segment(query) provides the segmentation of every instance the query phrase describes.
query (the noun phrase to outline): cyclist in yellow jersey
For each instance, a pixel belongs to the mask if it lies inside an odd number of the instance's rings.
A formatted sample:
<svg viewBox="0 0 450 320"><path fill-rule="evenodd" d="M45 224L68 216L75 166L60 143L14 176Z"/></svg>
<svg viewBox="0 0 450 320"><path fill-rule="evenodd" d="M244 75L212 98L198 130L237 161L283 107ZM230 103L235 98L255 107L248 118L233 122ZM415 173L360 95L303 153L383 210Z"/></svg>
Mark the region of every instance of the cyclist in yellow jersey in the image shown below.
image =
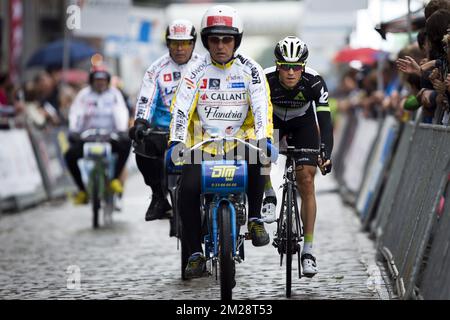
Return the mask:
<svg viewBox="0 0 450 320"><path fill-rule="evenodd" d="M273 132L272 109L268 84L261 66L251 59L235 52L241 43L243 27L241 21L235 9L228 6L218 5L207 10L201 22L201 40L208 52L203 60L191 66L182 79L172 101L172 119L170 127L169 152L173 160L179 149L189 147L196 143L214 136L234 136L260 143L269 156L277 153L271 142ZM192 162L183 166L179 195L179 209L187 242L191 252L186 269L186 278L201 277L205 269L205 260L201 245L201 218L200 214L201 172L201 164ZM268 244L270 240L260 216L264 183L264 177L261 173L261 162L254 163L248 162L248 183L249 217L248 227L254 246L263 246ZM218 153L217 146L209 145L203 149L201 156L214 155ZM234 143L228 143L225 147L226 155L238 153Z"/></svg>

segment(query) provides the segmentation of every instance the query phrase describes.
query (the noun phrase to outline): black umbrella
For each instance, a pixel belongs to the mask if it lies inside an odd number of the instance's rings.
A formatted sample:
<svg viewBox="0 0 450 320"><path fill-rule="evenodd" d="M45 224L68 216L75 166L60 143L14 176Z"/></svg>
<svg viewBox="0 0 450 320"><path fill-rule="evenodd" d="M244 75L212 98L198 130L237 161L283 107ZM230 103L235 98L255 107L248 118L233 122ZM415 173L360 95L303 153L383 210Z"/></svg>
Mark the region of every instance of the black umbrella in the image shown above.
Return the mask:
<svg viewBox="0 0 450 320"><path fill-rule="evenodd" d="M59 40L48 44L35 52L27 62L27 67L35 66L54 67L63 67L64 45L64 40ZM71 40L68 42L68 46L69 61L70 65L90 57L97 51L85 43L80 41Z"/></svg>
<svg viewBox="0 0 450 320"><path fill-rule="evenodd" d="M408 32L408 19L406 14L395 19L385 22L378 24L374 29L381 35L384 40L386 40L386 33L404 33ZM411 26L410 25L411 31L416 31L421 29L425 27L425 23L426 21L424 15L423 8L411 13L411 22L410 20Z"/></svg>

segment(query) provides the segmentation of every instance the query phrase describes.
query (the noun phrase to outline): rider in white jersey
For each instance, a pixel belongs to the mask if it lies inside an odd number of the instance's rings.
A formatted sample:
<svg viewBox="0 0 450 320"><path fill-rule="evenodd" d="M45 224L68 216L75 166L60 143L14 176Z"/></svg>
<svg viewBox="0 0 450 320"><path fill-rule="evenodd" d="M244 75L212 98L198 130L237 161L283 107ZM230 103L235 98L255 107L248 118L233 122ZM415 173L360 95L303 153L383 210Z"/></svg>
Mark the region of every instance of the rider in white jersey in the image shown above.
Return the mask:
<svg viewBox="0 0 450 320"><path fill-rule="evenodd" d="M169 52L154 62L146 71L143 80L137 103L134 127L130 131L130 137L139 143L135 143L136 163L144 178L145 183L152 188L152 200L145 216L146 221L165 218L169 218L171 206L167 200L167 192L162 189L163 156L167 146L167 136L151 134L144 138L142 135L143 131L149 128L154 128L160 131L168 132L171 118L170 109L172 98L185 71L191 63L198 61L202 57L193 51L196 39L196 32L192 22L181 19L170 23L166 31L166 42Z"/></svg>
<svg viewBox="0 0 450 320"><path fill-rule="evenodd" d="M128 110L122 95L118 89L111 87L102 93L95 92L90 85L84 88L79 92L71 106L69 116L69 131L80 133L88 129L105 129L113 132L117 131L122 132L127 131L128 127L128 121L129 117Z"/></svg>
<svg viewBox="0 0 450 320"><path fill-rule="evenodd" d="M79 191L74 200L76 204L88 203L88 199L77 162L83 155L83 142L78 135L84 131L90 129L104 129L111 132L115 132L120 134L119 141L111 140L112 151L118 155L114 176L110 186L113 191L119 194L123 193L123 186L119 179L119 175L124 167L129 154L131 145L129 140L124 133L128 130L129 113L122 94L118 89L110 86L110 81L111 77L108 71L103 67L94 67L90 75L89 81L90 85L79 92L70 108L69 115L69 138L71 145L65 156L68 167L79 189Z"/></svg>

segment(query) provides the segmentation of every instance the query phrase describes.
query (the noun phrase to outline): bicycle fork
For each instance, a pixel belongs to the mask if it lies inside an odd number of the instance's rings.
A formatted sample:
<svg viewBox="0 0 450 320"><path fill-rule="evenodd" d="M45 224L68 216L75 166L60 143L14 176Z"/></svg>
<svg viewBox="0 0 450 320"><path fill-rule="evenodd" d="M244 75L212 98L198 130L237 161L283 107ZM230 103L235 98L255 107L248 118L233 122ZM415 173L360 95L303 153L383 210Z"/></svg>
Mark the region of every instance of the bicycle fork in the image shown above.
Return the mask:
<svg viewBox="0 0 450 320"><path fill-rule="evenodd" d="M283 185L282 201L282 205L279 217L277 221L277 230L272 244L278 251L280 255L280 266L283 266L283 259L285 254L298 254L298 262L299 278L301 278L301 273L300 242L302 241L303 233L300 221L301 219L298 207L297 194L297 189L295 177L293 171L293 166L291 165L286 169L285 181ZM291 252L287 253L287 212L288 212L286 205L292 206L290 219L291 219L292 237ZM292 194L291 204L287 204L287 194L290 190Z"/></svg>
<svg viewBox="0 0 450 320"><path fill-rule="evenodd" d="M236 212L233 204L226 200L221 198L221 201L216 202L213 207L211 216L212 220L211 222L212 228L211 227L212 235L213 254L214 258L218 256L219 248L218 249L219 244L219 240L218 225L218 216L217 212L219 207L221 203L225 201L230 210L231 233L233 258L237 255L236 246L237 233L236 226Z"/></svg>

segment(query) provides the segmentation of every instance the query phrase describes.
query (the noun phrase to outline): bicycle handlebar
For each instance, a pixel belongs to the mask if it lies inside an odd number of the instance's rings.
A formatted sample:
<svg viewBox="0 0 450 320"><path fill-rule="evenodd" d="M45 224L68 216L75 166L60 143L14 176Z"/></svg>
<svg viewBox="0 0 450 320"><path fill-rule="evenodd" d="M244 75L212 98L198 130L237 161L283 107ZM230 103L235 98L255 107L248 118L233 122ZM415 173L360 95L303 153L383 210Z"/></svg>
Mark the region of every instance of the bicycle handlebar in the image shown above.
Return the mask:
<svg viewBox="0 0 450 320"><path fill-rule="evenodd" d="M221 142L233 141L233 140L241 143L256 151L263 151L261 148L257 147L242 139L236 137L232 137L230 136L228 137L218 137L210 138L206 140L204 140L196 144L187 150L185 150L190 152L198 149L205 144L214 142L218 142L223 141ZM183 157L184 150L180 150L179 155L181 157Z"/></svg>
<svg viewBox="0 0 450 320"><path fill-rule="evenodd" d="M296 148L292 146L288 146L288 147L284 149L280 149L280 153L284 154L295 155L318 155L321 153L321 149L301 148Z"/></svg>
<svg viewBox="0 0 450 320"><path fill-rule="evenodd" d="M207 143L218 142L222 141L225 142L233 140L244 144L244 145L248 146L253 149L257 151L261 151L263 150L259 148L242 139L235 137L230 137L232 136L228 137L217 137L204 140L198 143L190 148L189 151L193 151L200 148L202 146Z"/></svg>
<svg viewBox="0 0 450 320"><path fill-rule="evenodd" d="M87 129L80 134L80 138L83 140L87 140L92 137L99 137L106 138L114 140L119 140L120 138L119 134L115 132L112 132L106 129Z"/></svg>
<svg viewBox="0 0 450 320"><path fill-rule="evenodd" d="M167 135L170 133L167 131L165 131L158 128L149 128L144 131L143 132L143 137L147 136L151 134L160 135Z"/></svg>
<svg viewBox="0 0 450 320"><path fill-rule="evenodd" d="M321 161L328 160L327 158L326 160L326 155L325 144L321 143L319 149L302 148L298 149L292 146L287 146L287 148L280 150L280 153L285 154L292 156L307 155L317 155L323 160ZM322 174L322 175L326 175L329 171L328 172L320 167L319 167Z"/></svg>

